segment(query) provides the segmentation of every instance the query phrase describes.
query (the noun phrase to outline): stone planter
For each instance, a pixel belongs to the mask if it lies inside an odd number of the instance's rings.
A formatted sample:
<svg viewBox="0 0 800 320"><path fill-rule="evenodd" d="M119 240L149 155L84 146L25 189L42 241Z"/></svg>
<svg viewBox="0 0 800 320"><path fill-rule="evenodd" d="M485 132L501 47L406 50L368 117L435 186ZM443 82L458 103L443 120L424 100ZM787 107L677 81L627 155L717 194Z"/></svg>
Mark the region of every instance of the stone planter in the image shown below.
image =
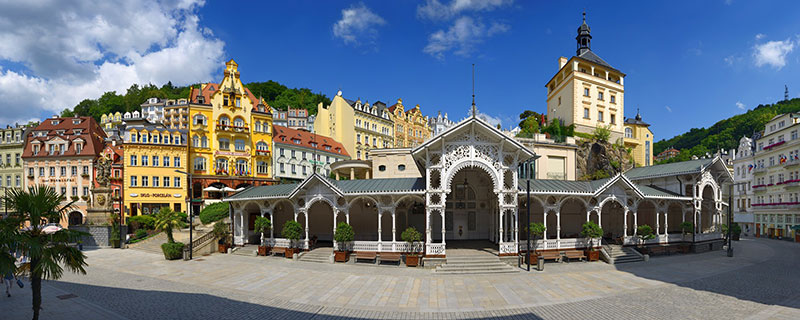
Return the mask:
<svg viewBox="0 0 800 320"><path fill-rule="evenodd" d="M228 244L218 244L218 252L221 253L227 253L229 246Z"/></svg>
<svg viewBox="0 0 800 320"><path fill-rule="evenodd" d="M688 244L682 244L678 246L678 251L681 253L689 253L691 249L691 246Z"/></svg>
<svg viewBox="0 0 800 320"><path fill-rule="evenodd" d="M600 251L598 250L586 250L585 253L586 256L588 261L598 261L600 258Z"/></svg>
<svg viewBox="0 0 800 320"><path fill-rule="evenodd" d="M732 239L734 241L740 241L740 234L733 234Z"/></svg>
<svg viewBox="0 0 800 320"><path fill-rule="evenodd" d="M116 239L111 239L110 242L112 247L115 248L120 248L120 239L118 238Z"/></svg>
<svg viewBox="0 0 800 320"><path fill-rule="evenodd" d="M300 251L296 248L285 248L285 254L286 258L291 259L293 259L293 256Z"/></svg>
<svg viewBox="0 0 800 320"><path fill-rule="evenodd" d="M257 254L260 256L266 256L269 249L267 246L258 246L258 249Z"/></svg>
<svg viewBox="0 0 800 320"><path fill-rule="evenodd" d="M347 262L347 261L349 257L349 252L345 251L335 251L334 254L334 261L337 262Z"/></svg>
<svg viewBox="0 0 800 320"><path fill-rule="evenodd" d="M405 262L408 268L409 267L417 267L419 264L420 255L406 255L405 258Z"/></svg>

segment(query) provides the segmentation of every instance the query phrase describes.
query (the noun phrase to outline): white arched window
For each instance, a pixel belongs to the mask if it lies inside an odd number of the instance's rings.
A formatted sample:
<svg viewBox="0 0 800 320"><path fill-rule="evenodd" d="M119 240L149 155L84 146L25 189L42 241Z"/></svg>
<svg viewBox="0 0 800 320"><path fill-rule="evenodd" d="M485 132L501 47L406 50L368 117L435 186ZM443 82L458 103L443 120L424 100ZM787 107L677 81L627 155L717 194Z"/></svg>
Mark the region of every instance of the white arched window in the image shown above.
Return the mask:
<svg viewBox="0 0 800 320"><path fill-rule="evenodd" d="M193 147L200 147L200 139L197 135L193 136L192 141Z"/></svg>
<svg viewBox="0 0 800 320"><path fill-rule="evenodd" d="M193 124L196 125L206 125L206 121L207 121L205 116L201 114L198 114L193 117Z"/></svg>
<svg viewBox="0 0 800 320"><path fill-rule="evenodd" d="M238 118L234 119L234 123L233 121L235 127L244 127L245 125L244 120L240 118Z"/></svg>
<svg viewBox="0 0 800 320"><path fill-rule="evenodd" d="M206 169L206 159L202 157L199 157L194 159L194 170L197 171L205 171Z"/></svg>
<svg viewBox="0 0 800 320"><path fill-rule="evenodd" d="M259 151L269 151L269 149L268 145L264 142L258 142L256 146L256 150Z"/></svg>
<svg viewBox="0 0 800 320"><path fill-rule="evenodd" d="M230 121L228 117L223 115L219 117L219 124L224 125L230 125Z"/></svg>
<svg viewBox="0 0 800 320"><path fill-rule="evenodd" d="M631 128L625 128L625 137L628 138L633 138L633 132Z"/></svg>
<svg viewBox="0 0 800 320"><path fill-rule="evenodd" d="M256 121L255 126L255 132L259 132L263 131L261 129L261 123L260 121Z"/></svg>
<svg viewBox="0 0 800 320"><path fill-rule="evenodd" d="M208 148L208 140L204 135L201 139L201 147L204 148Z"/></svg>

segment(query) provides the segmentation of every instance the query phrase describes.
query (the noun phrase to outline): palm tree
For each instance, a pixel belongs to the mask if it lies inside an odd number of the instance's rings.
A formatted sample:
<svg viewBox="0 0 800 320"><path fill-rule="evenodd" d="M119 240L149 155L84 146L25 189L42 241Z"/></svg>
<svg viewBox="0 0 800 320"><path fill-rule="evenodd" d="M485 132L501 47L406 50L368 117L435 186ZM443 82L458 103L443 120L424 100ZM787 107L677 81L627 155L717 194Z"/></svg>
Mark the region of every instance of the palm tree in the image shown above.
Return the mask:
<svg viewBox="0 0 800 320"><path fill-rule="evenodd" d="M179 229L183 225L182 221L182 217L179 213L174 211L168 207L165 206L159 210L159 212L155 216L155 227L157 230L161 230L165 232L168 239L168 243L175 243L172 232L175 229Z"/></svg>
<svg viewBox="0 0 800 320"><path fill-rule="evenodd" d="M85 274L86 257L79 249L68 245L77 241L80 237L88 234L65 228L50 234L43 232L44 226L48 223L58 223L69 211L74 201L62 206L63 197L51 187L46 186L29 187L27 191L14 189L10 191L7 200L9 206L15 211L6 219L0 220L0 250L0 271L17 271L13 263L13 257L9 254L10 249L20 251L30 259L29 269L31 281L33 312L33 320L38 319L41 306L41 279L55 280L61 277L65 267L70 271Z"/></svg>

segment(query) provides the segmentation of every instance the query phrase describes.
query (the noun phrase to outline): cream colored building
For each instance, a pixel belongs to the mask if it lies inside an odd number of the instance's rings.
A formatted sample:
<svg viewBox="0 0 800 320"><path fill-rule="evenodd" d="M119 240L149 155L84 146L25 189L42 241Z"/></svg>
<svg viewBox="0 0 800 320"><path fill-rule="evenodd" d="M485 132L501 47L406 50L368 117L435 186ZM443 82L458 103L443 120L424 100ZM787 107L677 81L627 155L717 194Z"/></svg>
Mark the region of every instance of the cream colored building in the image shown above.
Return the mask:
<svg viewBox="0 0 800 320"><path fill-rule="evenodd" d="M629 118L624 120L624 145L629 148L631 148L634 161L637 166L648 166L652 165L653 157L653 149L652 151L654 137L652 132L649 128L649 124L642 121L641 115L637 112L635 118L631 119Z"/></svg>
<svg viewBox="0 0 800 320"><path fill-rule="evenodd" d="M576 156L577 146L573 137L566 137L565 143L558 143L551 139L547 139L544 134L534 134L532 138L514 138L540 157L535 161L534 168L535 179L564 180L575 181L577 177L576 162Z"/></svg>
<svg viewBox="0 0 800 320"><path fill-rule="evenodd" d="M559 57L559 71L546 83L547 93L547 119L560 119L564 125L575 124L575 132L591 133L598 127L609 127L611 131L611 142L623 137L624 93L624 80L625 74L611 66L591 50L591 40L590 29L583 18L584 22L578 29L577 44L578 48L576 55L569 59L563 57Z"/></svg>
<svg viewBox="0 0 800 320"><path fill-rule="evenodd" d="M387 149L376 149L371 151L371 156L370 160L348 160L338 161L330 165L333 175L336 180L340 180L344 179L351 180L365 179L408 178L417 178L422 177L421 171L411 154L412 148L389 148Z"/></svg>
<svg viewBox="0 0 800 320"><path fill-rule="evenodd" d="M314 123L314 131L318 134L330 137L343 144L348 154L355 160L361 159L368 160L370 150L380 148L393 148L393 122L385 103L378 101L371 105L367 102L363 104L360 98L355 101L343 98L340 90L329 105L325 106L319 103L317 116Z"/></svg>

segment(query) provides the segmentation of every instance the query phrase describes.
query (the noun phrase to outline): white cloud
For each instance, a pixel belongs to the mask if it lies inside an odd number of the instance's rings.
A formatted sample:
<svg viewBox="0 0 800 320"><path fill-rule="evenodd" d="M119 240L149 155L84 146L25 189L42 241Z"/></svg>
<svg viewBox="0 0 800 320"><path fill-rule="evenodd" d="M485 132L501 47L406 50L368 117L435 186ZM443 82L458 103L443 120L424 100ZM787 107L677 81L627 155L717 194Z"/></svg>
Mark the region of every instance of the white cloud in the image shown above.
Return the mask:
<svg viewBox="0 0 800 320"><path fill-rule="evenodd" d="M497 127L497 125L502 125L502 121L500 117L496 117L483 113L479 111L477 114L477 117L485 121L494 127Z"/></svg>
<svg viewBox="0 0 800 320"><path fill-rule="evenodd" d="M727 5L731 5L733 1L734 0L724 0L724 3Z"/></svg>
<svg viewBox="0 0 800 320"><path fill-rule="evenodd" d="M735 60L734 56L731 55L731 56L726 57L723 59L725 63L729 65L733 65L733 64Z"/></svg>
<svg viewBox="0 0 800 320"><path fill-rule="evenodd" d="M743 102L737 101L736 103L736 107L741 110L745 110L746 108L745 104L741 103Z"/></svg>
<svg viewBox="0 0 800 320"><path fill-rule="evenodd" d="M761 44L755 45L753 55L755 59L755 65L758 67L769 65L776 69L780 69L786 65L786 56L794 50L795 43L789 39L782 41L771 41Z"/></svg>
<svg viewBox="0 0 800 320"><path fill-rule="evenodd" d="M755 36L755 40L757 41L762 39L767 35L760 33L756 35Z"/></svg>
<svg viewBox="0 0 800 320"><path fill-rule="evenodd" d="M26 120L44 113L57 113L87 98L96 98L106 91L124 92L131 85L152 83L158 85L171 81L176 85L184 85L213 79L214 72L219 69L223 61L224 43L213 37L210 31L200 26L196 10L204 1L160 2L151 0L143 2L125 2L117 3L77 1L66 5L61 1L0 3L0 62L11 62L25 67L18 70L0 70L0 97L5 103L7 111L0 115L0 122L6 123Z"/></svg>
<svg viewBox="0 0 800 320"><path fill-rule="evenodd" d="M672 112L672 108L669 106L665 106L665 109L669 112L671 113Z"/></svg>
<svg viewBox="0 0 800 320"><path fill-rule="evenodd" d="M494 22L488 27L479 20L476 20L471 17L466 16L457 19L447 30L439 30L429 36L428 43L422 51L439 59L444 59L444 53L453 50L455 54L462 56L469 56L476 45L482 42L487 38L499 33L507 32L510 28L509 26L501 23Z"/></svg>
<svg viewBox="0 0 800 320"><path fill-rule="evenodd" d="M365 42L373 43L377 39L378 33L377 27L386 24L385 20L373 12L362 3L342 10L342 18L333 25L333 32L334 36L342 39L345 44L359 45Z"/></svg>
<svg viewBox="0 0 800 320"><path fill-rule="evenodd" d="M424 5L418 5L417 10L417 17L422 18L429 19L433 21L438 21L444 19L450 19L462 13L471 11L475 12L484 11L490 11L513 4L513 0L453 0L448 4L443 4L437 0L427 0Z"/></svg>

